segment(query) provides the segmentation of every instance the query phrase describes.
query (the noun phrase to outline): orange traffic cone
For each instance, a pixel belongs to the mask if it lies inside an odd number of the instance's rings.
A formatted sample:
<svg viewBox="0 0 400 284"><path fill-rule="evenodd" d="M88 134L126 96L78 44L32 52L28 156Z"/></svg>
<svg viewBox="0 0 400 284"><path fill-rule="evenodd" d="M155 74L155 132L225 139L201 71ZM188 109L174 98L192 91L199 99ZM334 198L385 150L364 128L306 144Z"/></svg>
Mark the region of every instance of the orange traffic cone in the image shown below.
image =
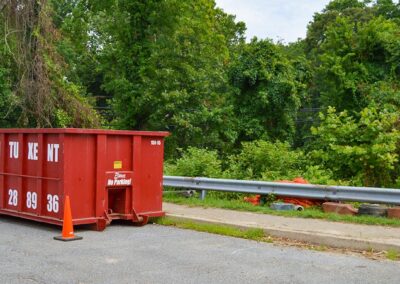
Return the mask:
<svg viewBox="0 0 400 284"><path fill-rule="evenodd" d="M66 241L80 240L82 237L74 235L71 210L69 196L66 196L65 200L64 209L64 216L63 221L62 236L58 236L54 237L55 240Z"/></svg>

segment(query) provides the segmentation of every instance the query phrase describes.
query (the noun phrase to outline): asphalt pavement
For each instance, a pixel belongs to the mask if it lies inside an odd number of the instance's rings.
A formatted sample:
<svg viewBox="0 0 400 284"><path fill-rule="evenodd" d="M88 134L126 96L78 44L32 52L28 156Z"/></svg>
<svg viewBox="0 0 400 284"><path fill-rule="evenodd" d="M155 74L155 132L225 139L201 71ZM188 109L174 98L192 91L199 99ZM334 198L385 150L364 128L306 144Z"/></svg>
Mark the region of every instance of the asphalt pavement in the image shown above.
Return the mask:
<svg viewBox="0 0 400 284"><path fill-rule="evenodd" d="M114 223L103 232L91 231L81 227L76 234L83 236L83 241L61 242L51 239L60 233L60 228L0 215L0 283L157 283L324 283L400 283L400 263L391 261L374 261L360 257L337 254L329 252L319 252L290 247L281 247L270 244L156 225L147 225L143 227L134 227L130 225Z"/></svg>

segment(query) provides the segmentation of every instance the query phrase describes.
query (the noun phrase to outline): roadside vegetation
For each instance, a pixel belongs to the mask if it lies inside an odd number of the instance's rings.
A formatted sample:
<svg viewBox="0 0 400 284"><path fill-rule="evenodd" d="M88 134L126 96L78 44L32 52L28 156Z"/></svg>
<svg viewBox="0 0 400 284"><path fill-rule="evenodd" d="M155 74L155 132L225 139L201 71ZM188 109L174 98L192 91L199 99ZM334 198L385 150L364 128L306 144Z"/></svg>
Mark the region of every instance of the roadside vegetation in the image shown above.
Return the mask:
<svg viewBox="0 0 400 284"><path fill-rule="evenodd" d="M387 251L386 255L387 259L392 260L394 261L399 260L400 256L399 258L399 252L398 252L394 250L391 250Z"/></svg>
<svg viewBox="0 0 400 284"><path fill-rule="evenodd" d="M396 227L400 227L400 219L394 219L383 217L371 216L361 215L363 216L351 215L341 215L334 213L324 213L321 208L316 206L310 208L306 208L302 211L278 211L269 208L269 202L261 206L255 206L240 199L232 200L228 200L223 197L217 197L207 196L204 200L200 200L197 196L189 198L175 195L173 194L166 194L164 197L164 201L177 204L191 206L210 208L218 208L266 214L288 217L308 218L321 219L337 222L341 222L370 225L376 225Z"/></svg>
<svg viewBox="0 0 400 284"><path fill-rule="evenodd" d="M197 231L204 232L221 235L234 237L259 241L266 241L267 237L262 229L240 229L232 226L222 225L218 225L207 223L201 223L192 221L184 220L169 217L159 218L153 221L156 222L154 223L166 226L172 226L184 229L188 229Z"/></svg>

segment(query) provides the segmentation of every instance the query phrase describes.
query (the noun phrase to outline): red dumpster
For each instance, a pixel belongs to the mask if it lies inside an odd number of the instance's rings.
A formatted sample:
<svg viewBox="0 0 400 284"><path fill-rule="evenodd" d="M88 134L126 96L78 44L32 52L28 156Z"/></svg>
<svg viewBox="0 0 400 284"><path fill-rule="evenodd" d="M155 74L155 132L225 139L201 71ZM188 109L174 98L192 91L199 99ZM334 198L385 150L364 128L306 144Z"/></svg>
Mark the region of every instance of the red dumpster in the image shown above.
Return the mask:
<svg viewBox="0 0 400 284"><path fill-rule="evenodd" d="M114 219L131 220L139 224L146 224L149 217L162 216L162 192L164 137L169 134L165 132L121 131L78 129L0 129L0 213L53 224L62 225L64 199L67 194L70 198L74 225L85 224L95 224L98 230L102 230Z"/></svg>

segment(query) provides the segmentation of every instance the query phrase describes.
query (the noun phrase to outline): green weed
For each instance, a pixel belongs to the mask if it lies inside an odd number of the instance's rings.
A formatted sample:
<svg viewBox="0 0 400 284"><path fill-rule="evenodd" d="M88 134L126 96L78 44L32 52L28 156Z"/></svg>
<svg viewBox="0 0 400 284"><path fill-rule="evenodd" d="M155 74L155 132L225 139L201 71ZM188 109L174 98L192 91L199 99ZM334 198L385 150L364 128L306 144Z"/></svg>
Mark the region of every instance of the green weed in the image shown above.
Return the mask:
<svg viewBox="0 0 400 284"><path fill-rule="evenodd" d="M172 226L184 229L188 229L203 232L233 237L253 240L258 241L263 241L266 239L266 235L262 229L257 229L253 228L249 229L242 229L235 227L231 226L214 224L197 222L189 221L176 218L168 217L164 217L162 218L158 218L154 220L155 223L166 226Z"/></svg>
<svg viewBox="0 0 400 284"><path fill-rule="evenodd" d="M354 223L358 224L390 226L395 227L400 227L400 219L392 219L384 217L368 216L363 216L341 215L333 213L325 213L318 207L307 208L303 211L276 211L271 209L267 206L255 206L241 200L232 200L218 199L208 196L203 201L195 197L191 198L187 198L174 195L167 196L164 196L164 201L184 205L195 207L201 207L205 208L209 207L251 212L274 215L280 216L304 218L308 218L321 219L338 222Z"/></svg>
<svg viewBox="0 0 400 284"><path fill-rule="evenodd" d="M392 260L394 261L399 259L399 255L398 251L391 249L387 251L386 255L387 259Z"/></svg>

